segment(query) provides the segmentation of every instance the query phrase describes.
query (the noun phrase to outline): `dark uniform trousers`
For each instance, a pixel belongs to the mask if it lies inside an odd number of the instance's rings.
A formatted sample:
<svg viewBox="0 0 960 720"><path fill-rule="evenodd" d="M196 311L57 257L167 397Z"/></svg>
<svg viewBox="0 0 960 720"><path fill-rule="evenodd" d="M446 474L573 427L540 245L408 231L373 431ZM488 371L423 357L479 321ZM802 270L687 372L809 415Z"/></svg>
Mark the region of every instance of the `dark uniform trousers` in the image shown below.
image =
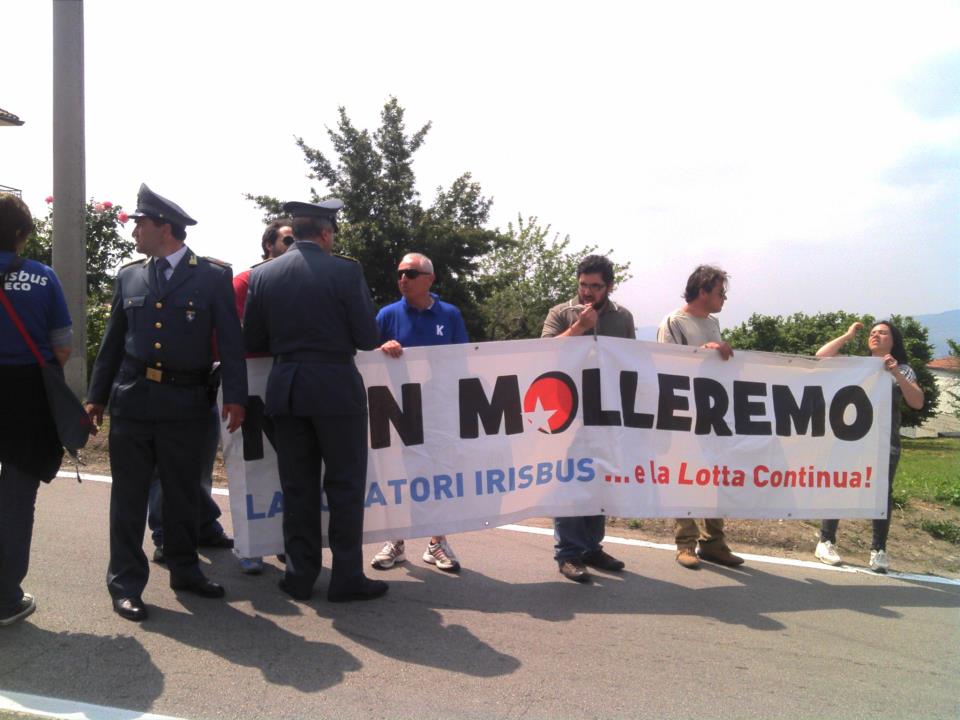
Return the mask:
<svg viewBox="0 0 960 720"><path fill-rule="evenodd" d="M149 574L149 564L142 547L146 520L145 512L154 467L158 468L163 492L163 517L165 557L172 579L192 580L201 578L196 550L198 541L199 511L202 499L201 479L205 439L209 422L206 417L171 420L144 420L116 416L111 419L109 442L111 466L113 477L110 511L110 561L107 578L108 590L113 597L139 597L146 585Z"/></svg>
<svg viewBox="0 0 960 720"><path fill-rule="evenodd" d="M295 590L310 593L321 569L321 487L325 494L330 513L328 536L332 559L331 589L335 592L356 582L362 574L362 540L367 449L366 430L367 417L360 415L303 417L277 414L274 419L279 475L284 496L283 532L287 562L286 578ZM321 484L321 461L325 465Z"/></svg>
<svg viewBox="0 0 960 720"><path fill-rule="evenodd" d="M222 513L219 506L212 496L214 466L220 442L221 429L220 408L216 405L212 405L205 431L204 447L202 452L203 460L201 479L202 489L199 512L199 523L198 536L201 543L217 540L226 533L219 520ZM155 469L149 493L147 522L155 546L160 547L164 546L163 505L163 493L160 483L159 470Z"/></svg>
<svg viewBox="0 0 960 720"><path fill-rule="evenodd" d="M246 372L242 354L242 339L229 268L194 255L188 248L163 289L159 288L153 259L125 265L118 273L111 314L92 375L88 397L93 404L109 404L111 417L109 441L112 473L110 550L111 557L107 572L107 586L112 597L140 597L150 572L143 546L149 489L155 466L159 471L162 489L165 557L172 579L189 582L203 578L198 564L197 547L203 452L211 421L211 401L208 383L213 357L211 342L215 335L219 352L224 404L245 404L247 396Z"/></svg>
<svg viewBox="0 0 960 720"><path fill-rule="evenodd" d="M328 535L332 556L332 570L328 593L349 593L363 585L362 533L367 457L366 425L367 411L366 392L353 360L356 349L370 350L378 346L379 332L361 266L354 261L326 254L316 243L298 241L285 254L252 270L245 311L244 330L247 352L269 352L276 358L265 388L264 412L273 419L280 480L284 496L284 535L287 564L285 583L295 594L310 595L321 568L321 488L325 493L330 510ZM326 469L321 480L321 462Z"/></svg>

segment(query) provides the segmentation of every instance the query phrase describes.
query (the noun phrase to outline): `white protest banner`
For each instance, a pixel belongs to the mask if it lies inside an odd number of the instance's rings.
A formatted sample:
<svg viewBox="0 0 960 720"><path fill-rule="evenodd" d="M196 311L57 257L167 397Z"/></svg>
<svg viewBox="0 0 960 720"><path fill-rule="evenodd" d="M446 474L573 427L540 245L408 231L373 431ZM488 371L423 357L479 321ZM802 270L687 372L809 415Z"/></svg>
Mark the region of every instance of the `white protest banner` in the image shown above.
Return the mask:
<svg viewBox="0 0 960 720"><path fill-rule="evenodd" d="M605 514L624 517L873 518L885 514L891 413L891 380L874 358L819 359L739 351L727 362L710 350L603 337L550 339L406 349L399 360L375 351L356 356L370 402L370 447L366 491L365 542L487 528L531 517ZM268 420L262 417L262 399L271 359L248 360L251 401L243 433L226 436L224 445L238 552L254 556L282 551L282 502Z"/></svg>

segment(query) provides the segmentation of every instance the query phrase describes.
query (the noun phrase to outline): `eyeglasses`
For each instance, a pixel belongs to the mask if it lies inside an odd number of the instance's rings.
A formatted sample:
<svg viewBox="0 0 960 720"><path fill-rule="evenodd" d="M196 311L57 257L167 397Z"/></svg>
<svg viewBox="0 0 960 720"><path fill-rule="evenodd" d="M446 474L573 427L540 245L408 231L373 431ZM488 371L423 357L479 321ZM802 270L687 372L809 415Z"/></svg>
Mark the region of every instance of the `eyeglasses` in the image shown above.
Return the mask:
<svg viewBox="0 0 960 720"><path fill-rule="evenodd" d="M578 285L581 290L589 290L593 292L599 292L607 287L607 285L602 283L591 283L579 282Z"/></svg>
<svg viewBox="0 0 960 720"><path fill-rule="evenodd" d="M420 270L414 269L398 269L398 279L406 276L409 280L414 280L423 275L427 275L430 274Z"/></svg>

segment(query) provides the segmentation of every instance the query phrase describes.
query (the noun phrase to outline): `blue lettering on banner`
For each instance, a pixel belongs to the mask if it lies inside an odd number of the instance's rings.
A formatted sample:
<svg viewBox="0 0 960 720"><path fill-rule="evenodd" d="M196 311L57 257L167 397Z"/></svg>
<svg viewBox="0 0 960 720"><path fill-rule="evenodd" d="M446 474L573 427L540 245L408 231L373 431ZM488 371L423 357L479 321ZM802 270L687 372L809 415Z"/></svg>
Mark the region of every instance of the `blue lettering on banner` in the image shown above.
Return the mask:
<svg viewBox="0 0 960 720"><path fill-rule="evenodd" d="M266 519L266 512L257 513L254 508L254 499L252 494L247 494L246 499L247 519L252 521L253 520Z"/></svg>
<svg viewBox="0 0 960 720"><path fill-rule="evenodd" d="M274 495L268 513L268 517L272 517L283 512L283 495L282 491L277 491Z"/></svg>
<svg viewBox="0 0 960 720"><path fill-rule="evenodd" d="M553 465L550 463L538 463L537 468L537 484L540 485L549 483L552 479L552 475Z"/></svg>
<svg viewBox="0 0 960 720"><path fill-rule="evenodd" d="M375 481L370 484L364 506L368 508L374 504L378 505L387 506L387 502L381 490L378 482Z"/></svg>
<svg viewBox="0 0 960 720"><path fill-rule="evenodd" d="M430 498L430 482L424 477L416 477L410 484L410 494L412 499L416 502L422 502Z"/></svg>
<svg viewBox="0 0 960 720"><path fill-rule="evenodd" d="M525 489L534 485L544 485L555 480L562 483L592 481L596 478L595 460L591 457L569 458L517 467L491 468L474 471L472 489L475 496L503 494ZM432 500L436 501L453 500L464 497L465 485L463 472L452 474L439 474L431 476L419 476L412 479L397 478L386 481L387 491L379 481L371 481L366 491L365 508L373 506L401 505L407 502L423 503Z"/></svg>
<svg viewBox="0 0 960 720"><path fill-rule="evenodd" d="M386 483L394 489L394 504L402 504L401 489L406 483L406 479L395 479L391 480Z"/></svg>
<svg viewBox="0 0 960 720"><path fill-rule="evenodd" d="M283 492L278 490L273 494L268 510L259 512L256 510L254 496L248 493L246 497L246 513L248 521L271 518L283 512Z"/></svg>

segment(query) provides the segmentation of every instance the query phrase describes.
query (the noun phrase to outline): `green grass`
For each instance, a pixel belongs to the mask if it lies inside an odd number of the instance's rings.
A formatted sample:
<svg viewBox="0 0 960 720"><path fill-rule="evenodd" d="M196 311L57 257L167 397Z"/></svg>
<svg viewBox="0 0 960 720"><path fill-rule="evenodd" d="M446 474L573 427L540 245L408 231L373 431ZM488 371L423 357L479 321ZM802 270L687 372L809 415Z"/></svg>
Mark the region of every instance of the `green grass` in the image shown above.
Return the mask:
<svg viewBox="0 0 960 720"><path fill-rule="evenodd" d="M936 439L904 439L901 457L894 483L894 501L898 504L908 504L912 498L930 502L960 506L960 438L938 438Z"/></svg>
<svg viewBox="0 0 960 720"><path fill-rule="evenodd" d="M941 521L921 520L921 528L930 534L934 538L945 540L956 545L960 545L960 525L948 520Z"/></svg>
<svg viewBox="0 0 960 720"><path fill-rule="evenodd" d="M908 506L910 498L908 494L900 490L896 485L896 480L892 495L892 499L893 507L902 509Z"/></svg>

